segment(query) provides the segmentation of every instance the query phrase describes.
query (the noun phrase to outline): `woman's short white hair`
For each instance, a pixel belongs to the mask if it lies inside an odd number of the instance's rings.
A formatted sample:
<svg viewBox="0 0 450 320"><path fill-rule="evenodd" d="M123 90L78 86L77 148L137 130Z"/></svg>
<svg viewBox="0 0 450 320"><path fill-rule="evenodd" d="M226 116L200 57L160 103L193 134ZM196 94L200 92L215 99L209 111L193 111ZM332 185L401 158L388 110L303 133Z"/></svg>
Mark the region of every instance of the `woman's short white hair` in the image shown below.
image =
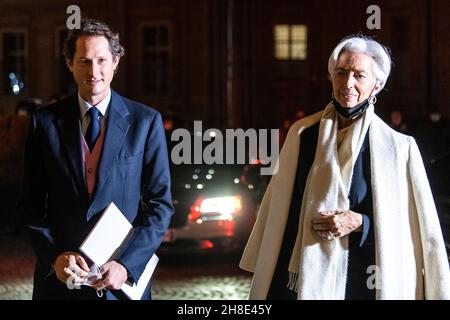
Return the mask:
<svg viewBox="0 0 450 320"><path fill-rule="evenodd" d="M344 52L348 51L366 54L372 58L375 63L375 67L373 71L378 82L379 80L380 90L384 87L389 76L391 69L392 62L389 48L366 36L356 35L358 36L351 36L344 39L337 45L331 54L328 63L328 71L330 75L332 75L340 55Z"/></svg>

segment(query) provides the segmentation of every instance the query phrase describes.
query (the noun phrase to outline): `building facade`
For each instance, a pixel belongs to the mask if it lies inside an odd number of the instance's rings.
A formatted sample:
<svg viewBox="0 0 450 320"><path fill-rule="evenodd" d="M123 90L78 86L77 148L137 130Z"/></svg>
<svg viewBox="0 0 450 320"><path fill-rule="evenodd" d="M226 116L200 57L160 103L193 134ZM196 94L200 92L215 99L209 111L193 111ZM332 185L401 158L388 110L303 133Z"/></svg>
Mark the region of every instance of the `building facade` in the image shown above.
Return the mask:
<svg viewBox="0 0 450 320"><path fill-rule="evenodd" d="M11 114L18 100L28 97L38 97L46 101L53 95L65 96L74 91L74 85L61 53L63 40L67 32L66 21L71 14L66 13L68 5L77 4L81 10L81 15L104 20L121 35L121 42L127 50L112 86L122 94L152 106L164 114L175 113L188 128L196 120L204 120L204 127L278 128L282 119L302 109L307 114L320 110L331 98L331 85L328 79L327 64L330 52L340 39L351 34L361 33L372 36L392 49L394 68L385 90L379 97L378 112L385 115L394 108L413 118L424 118L431 110L439 110L445 117L450 118L450 108L446 105L450 98L450 21L450 2L443 0L411 0L377 1L376 5L380 8L380 29L368 30L367 21L372 15L366 11L373 1L269 0L96 0L66 1L2 0L0 10L0 114Z"/></svg>

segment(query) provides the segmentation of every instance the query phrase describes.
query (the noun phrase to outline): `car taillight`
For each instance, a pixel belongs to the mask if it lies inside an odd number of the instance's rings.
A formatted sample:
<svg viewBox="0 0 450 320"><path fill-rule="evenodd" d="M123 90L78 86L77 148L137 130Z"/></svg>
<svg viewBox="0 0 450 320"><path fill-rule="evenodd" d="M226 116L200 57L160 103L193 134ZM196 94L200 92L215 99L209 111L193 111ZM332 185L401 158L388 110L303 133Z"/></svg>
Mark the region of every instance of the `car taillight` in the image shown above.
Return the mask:
<svg viewBox="0 0 450 320"><path fill-rule="evenodd" d="M196 202L191 206L190 210L191 209L190 213L188 216L189 221L194 222L200 219L201 218L201 214L200 210L203 199L201 198L200 198L196 200Z"/></svg>
<svg viewBox="0 0 450 320"><path fill-rule="evenodd" d="M225 220L232 221L235 215L240 214L242 209L242 198L239 196L231 196L229 197L199 198L194 204L191 208L191 211L189 215L189 221L193 222L197 221L199 224L205 220Z"/></svg>

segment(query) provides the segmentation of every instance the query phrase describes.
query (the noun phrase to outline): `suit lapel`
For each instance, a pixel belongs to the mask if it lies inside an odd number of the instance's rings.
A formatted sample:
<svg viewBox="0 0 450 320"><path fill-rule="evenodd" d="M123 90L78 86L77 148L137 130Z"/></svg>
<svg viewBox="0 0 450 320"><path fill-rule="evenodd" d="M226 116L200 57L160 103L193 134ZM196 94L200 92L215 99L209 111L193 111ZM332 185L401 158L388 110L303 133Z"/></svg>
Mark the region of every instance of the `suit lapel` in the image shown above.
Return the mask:
<svg viewBox="0 0 450 320"><path fill-rule="evenodd" d="M121 96L111 89L111 99L109 107L106 130L105 140L100 161L97 187L95 193L96 195L100 193L112 169L116 162L127 132L130 125L128 119L128 110Z"/></svg>
<svg viewBox="0 0 450 320"><path fill-rule="evenodd" d="M86 193L85 178L83 170L83 160L80 142L80 119L77 95L76 94L68 99L67 105L63 105L60 113L56 120L56 126L60 135L60 139L67 156L67 161L69 169L72 173L73 178L80 193Z"/></svg>

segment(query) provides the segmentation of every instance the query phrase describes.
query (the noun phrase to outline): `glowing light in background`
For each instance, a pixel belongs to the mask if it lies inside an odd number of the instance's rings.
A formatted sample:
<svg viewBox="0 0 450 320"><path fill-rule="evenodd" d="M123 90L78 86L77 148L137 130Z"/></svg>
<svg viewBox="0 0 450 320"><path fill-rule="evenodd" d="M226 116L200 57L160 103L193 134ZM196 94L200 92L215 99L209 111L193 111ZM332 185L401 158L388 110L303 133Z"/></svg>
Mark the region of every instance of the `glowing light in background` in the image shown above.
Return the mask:
<svg viewBox="0 0 450 320"><path fill-rule="evenodd" d="M12 93L16 95L20 93L20 91L24 88L24 84L18 79L15 73L11 72L8 76L10 82L10 86Z"/></svg>
<svg viewBox="0 0 450 320"><path fill-rule="evenodd" d="M20 92L20 88L18 84L14 84L12 88L14 94L18 94Z"/></svg>

